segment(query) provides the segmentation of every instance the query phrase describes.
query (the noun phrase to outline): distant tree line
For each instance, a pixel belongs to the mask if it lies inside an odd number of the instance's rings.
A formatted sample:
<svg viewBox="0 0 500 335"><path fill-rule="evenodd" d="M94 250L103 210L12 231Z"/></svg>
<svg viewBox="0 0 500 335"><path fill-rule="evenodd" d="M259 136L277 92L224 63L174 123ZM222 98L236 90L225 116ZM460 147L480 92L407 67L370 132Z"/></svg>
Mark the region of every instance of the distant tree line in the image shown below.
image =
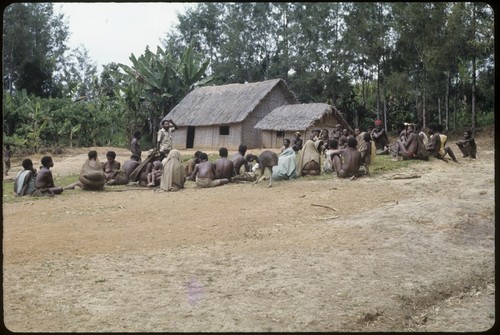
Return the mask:
<svg viewBox="0 0 500 335"><path fill-rule="evenodd" d="M110 145L127 146L134 130L142 130L145 144L153 142L160 121L191 89L203 85L252 82L278 78L284 79L301 102L323 102L335 105L351 125L364 128L381 118L389 131L402 121L419 123L425 127L429 122L439 122L449 129L486 125L494 123L494 12L486 3L459 2L389 3L366 2L288 3L246 3L199 3L178 16L179 24L166 35L162 45L155 52L148 49L140 56L130 55L132 66L113 63L105 65L99 74L84 46L72 51L67 48L68 26L63 15L54 13L54 3L13 3L4 10L3 49L3 141L34 150L42 146L59 145Z"/></svg>

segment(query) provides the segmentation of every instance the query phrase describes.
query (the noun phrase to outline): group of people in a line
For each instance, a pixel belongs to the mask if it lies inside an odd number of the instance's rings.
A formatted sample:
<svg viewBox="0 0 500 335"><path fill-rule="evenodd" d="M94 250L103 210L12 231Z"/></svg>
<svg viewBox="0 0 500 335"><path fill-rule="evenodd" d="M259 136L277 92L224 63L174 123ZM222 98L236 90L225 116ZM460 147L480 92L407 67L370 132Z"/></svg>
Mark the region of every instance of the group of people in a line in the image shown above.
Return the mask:
<svg viewBox="0 0 500 335"><path fill-rule="evenodd" d="M183 164L180 151L172 148L172 133L178 128L172 120L165 120L158 134L156 146L143 161L139 144L140 132L134 133L130 148L132 155L122 164L116 160L116 154L113 150L106 153L106 162L100 163L96 150L88 151L88 157L81 169L78 181L65 187L55 186L51 170L55 163L50 156L43 156L38 173L30 159L26 159L22 162L23 170L15 177L14 192L18 195L49 195L60 194L66 189L101 190L106 186L134 183L140 186L154 188L158 191L176 191L182 189L187 180L195 182L198 187L203 188L218 186L233 182L253 182L257 181L258 156L251 154L246 155L247 148L244 144L240 145L237 152L228 159L228 149L224 147L219 148L219 158L211 163L206 152L196 151L193 157ZM377 120L374 127L369 126L365 132L357 128L352 133L338 124L330 133L328 129L314 129L309 139L304 143L299 132L295 133L292 141L284 138L278 159L278 164L272 168L271 180L288 180L300 177L315 176L325 173L332 173L340 178L355 178L369 174L369 167L375 155L392 154L394 160L420 159L427 160L431 157L447 161L447 154L453 161L458 162L453 150L447 145L447 136L442 133L443 125L429 124L429 137L414 124L402 124L398 138L391 145L381 122ZM470 129L464 131L464 137L455 143L465 157L476 158L477 147ZM6 174L10 166L11 150L8 146L4 158L4 169Z"/></svg>

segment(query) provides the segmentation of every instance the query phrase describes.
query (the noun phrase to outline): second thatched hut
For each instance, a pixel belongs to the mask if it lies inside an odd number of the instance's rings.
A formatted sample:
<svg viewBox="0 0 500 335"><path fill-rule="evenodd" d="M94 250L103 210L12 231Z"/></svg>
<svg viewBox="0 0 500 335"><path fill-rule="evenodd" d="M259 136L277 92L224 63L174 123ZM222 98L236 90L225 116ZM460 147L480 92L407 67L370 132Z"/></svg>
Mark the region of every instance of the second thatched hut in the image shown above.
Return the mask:
<svg viewBox="0 0 500 335"><path fill-rule="evenodd" d="M306 104L302 104L286 105L275 108L271 113L267 115L254 126L261 131L261 148L277 148L281 147L285 138L292 139L295 132L300 132L303 140L308 140L314 129L321 129L326 128L331 132L337 124L341 124L342 126L352 132L352 129L342 116L333 106L323 103L310 103Z"/></svg>

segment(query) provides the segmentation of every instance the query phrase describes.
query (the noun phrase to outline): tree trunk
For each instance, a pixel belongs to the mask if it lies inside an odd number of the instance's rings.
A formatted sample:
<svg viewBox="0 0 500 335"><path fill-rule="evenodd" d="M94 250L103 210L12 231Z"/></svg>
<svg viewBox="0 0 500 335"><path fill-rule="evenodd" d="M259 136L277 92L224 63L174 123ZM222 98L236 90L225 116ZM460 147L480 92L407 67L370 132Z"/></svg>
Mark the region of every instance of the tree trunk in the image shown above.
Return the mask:
<svg viewBox="0 0 500 335"><path fill-rule="evenodd" d="M474 46L472 57L472 83L471 114L472 118L471 123L472 132L475 133L477 123L476 106L476 49ZM476 7L474 3L472 3L473 12L472 23L473 27L472 31L473 31L474 44L475 44L476 26Z"/></svg>
<svg viewBox="0 0 500 335"><path fill-rule="evenodd" d="M446 91L445 100L445 123L446 129L449 129L449 103L450 85L450 71L447 71Z"/></svg>
<svg viewBox="0 0 500 335"><path fill-rule="evenodd" d="M438 96L438 118L439 124L442 124L441 110L440 99Z"/></svg>
<svg viewBox="0 0 500 335"><path fill-rule="evenodd" d="M425 128L426 126L426 93L425 74L424 77L422 91L422 127Z"/></svg>
<svg viewBox="0 0 500 335"><path fill-rule="evenodd" d="M472 118L471 127L474 134L476 129L477 123L476 102L476 58L477 57L473 56L472 63L472 89L471 110Z"/></svg>
<svg viewBox="0 0 500 335"><path fill-rule="evenodd" d="M380 95L380 72L379 65L377 65L377 88L376 105L376 109L377 119L380 119L380 104L381 100Z"/></svg>

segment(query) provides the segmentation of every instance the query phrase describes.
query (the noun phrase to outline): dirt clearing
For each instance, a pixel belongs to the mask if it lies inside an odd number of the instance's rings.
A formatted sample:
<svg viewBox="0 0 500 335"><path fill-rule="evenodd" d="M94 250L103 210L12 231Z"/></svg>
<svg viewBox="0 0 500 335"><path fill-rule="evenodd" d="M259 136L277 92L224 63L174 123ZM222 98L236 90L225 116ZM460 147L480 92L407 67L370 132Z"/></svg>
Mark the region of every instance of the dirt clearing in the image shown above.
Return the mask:
<svg viewBox="0 0 500 335"><path fill-rule="evenodd" d="M211 189L196 189L194 182L187 182L185 191L157 194L151 190L137 190L94 192L67 189L62 196L44 199L27 198L22 201L3 205L3 302L5 327L14 332L256 332L443 331L486 331L495 324L495 201L494 150L492 138L479 140L477 160L461 159L459 164L434 160L373 177L354 180L304 178L293 181L276 181L270 189L266 184L231 184ZM54 157L53 175L77 174L85 158L85 151L71 156ZM394 173L420 175L412 179L393 179ZM127 150L116 149L120 163L130 154ZM99 148L99 158L110 148Z"/></svg>

